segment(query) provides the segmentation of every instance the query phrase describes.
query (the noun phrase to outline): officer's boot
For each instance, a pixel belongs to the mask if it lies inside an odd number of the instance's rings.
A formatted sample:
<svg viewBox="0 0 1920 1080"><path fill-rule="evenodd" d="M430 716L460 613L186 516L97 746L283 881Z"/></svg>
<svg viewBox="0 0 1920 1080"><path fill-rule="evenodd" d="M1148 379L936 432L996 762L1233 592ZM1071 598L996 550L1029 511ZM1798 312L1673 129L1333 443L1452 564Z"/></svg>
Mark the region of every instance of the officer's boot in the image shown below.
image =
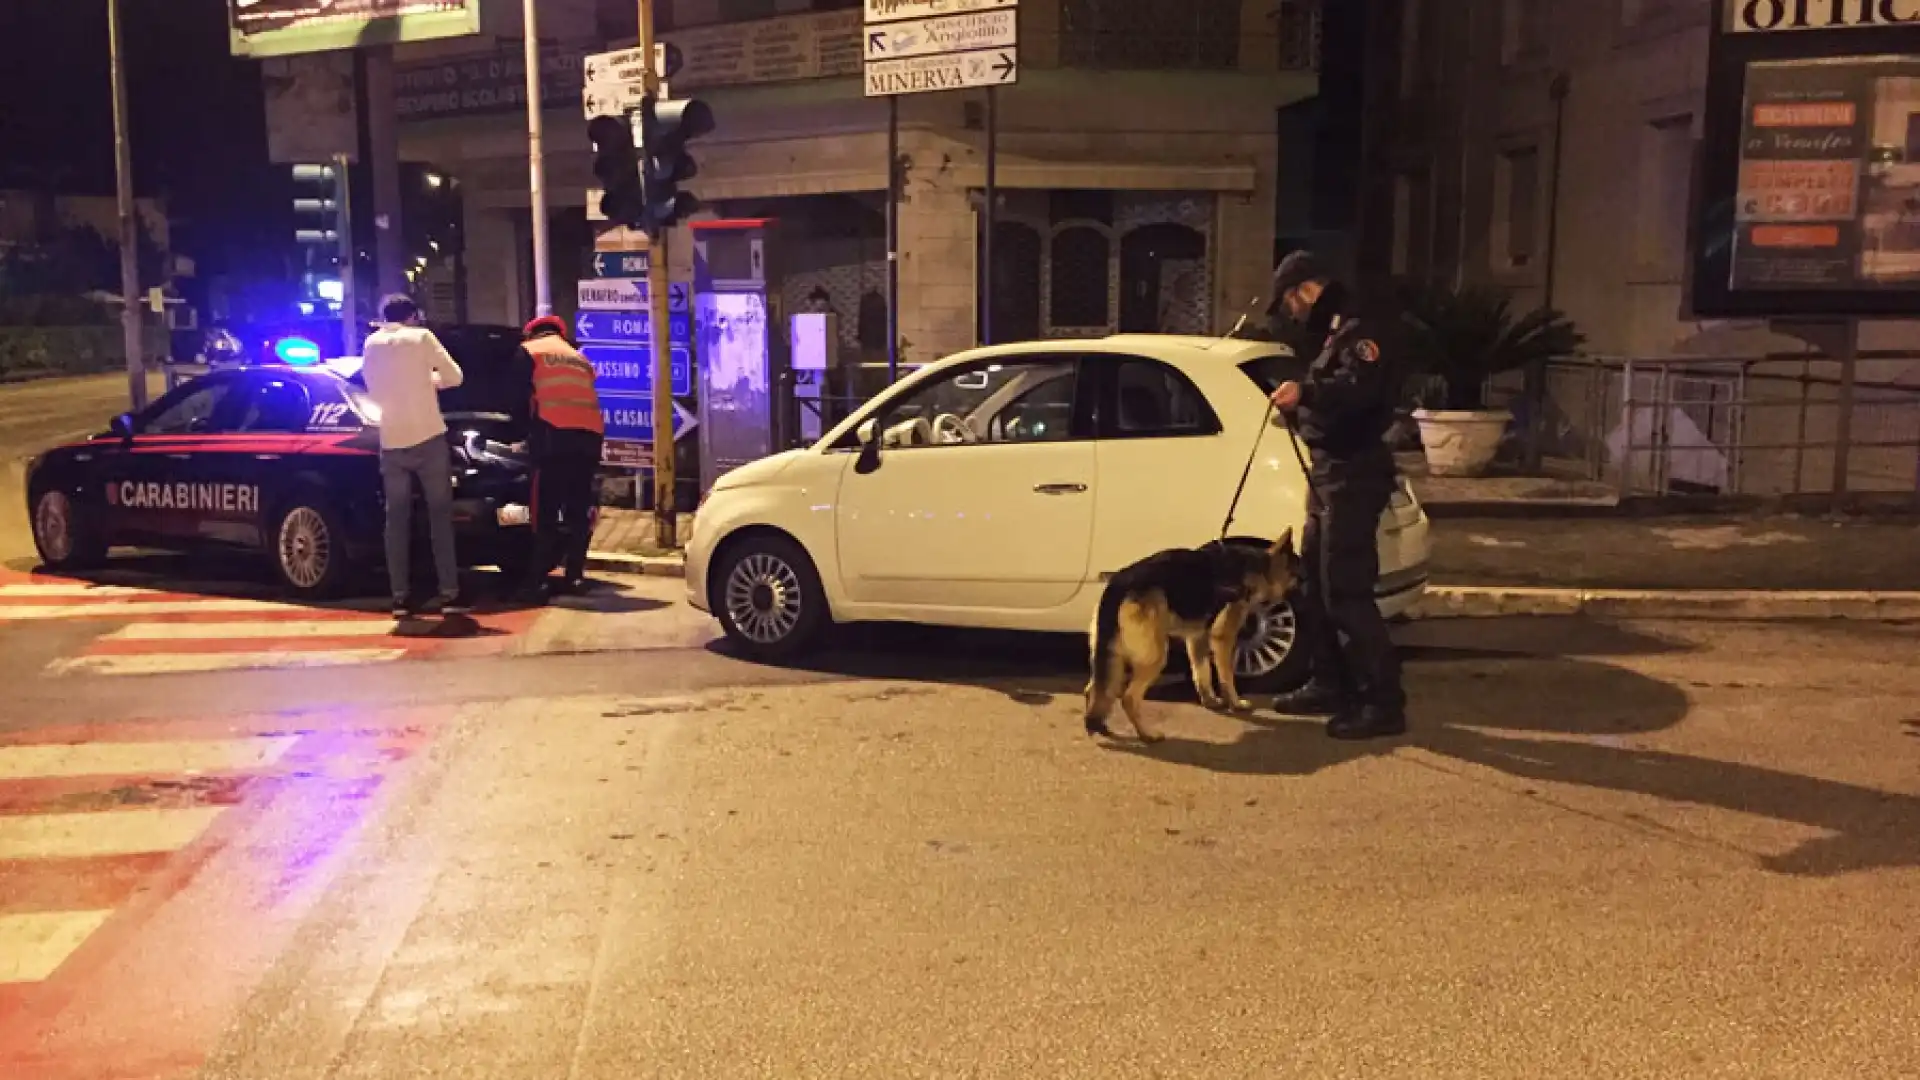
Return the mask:
<svg viewBox="0 0 1920 1080"><path fill-rule="evenodd" d="M1402 735L1408 730L1404 707L1367 704L1341 709L1328 720L1325 730L1330 737L1343 740L1361 740Z"/></svg>
<svg viewBox="0 0 1920 1080"><path fill-rule="evenodd" d="M1302 716L1324 716L1336 714L1345 708L1351 696L1336 682L1317 673L1301 686L1276 696L1273 706L1274 711L1283 715Z"/></svg>

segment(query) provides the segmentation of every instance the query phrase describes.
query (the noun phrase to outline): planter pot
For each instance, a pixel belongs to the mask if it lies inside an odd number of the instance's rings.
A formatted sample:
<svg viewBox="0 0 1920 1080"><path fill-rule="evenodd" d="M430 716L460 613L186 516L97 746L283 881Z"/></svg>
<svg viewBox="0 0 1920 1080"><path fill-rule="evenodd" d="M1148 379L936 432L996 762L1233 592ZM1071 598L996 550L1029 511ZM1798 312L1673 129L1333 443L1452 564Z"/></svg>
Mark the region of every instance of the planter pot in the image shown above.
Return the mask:
<svg viewBox="0 0 1920 1080"><path fill-rule="evenodd" d="M1507 410L1466 411L1418 409L1411 414L1418 424L1430 475L1438 477L1470 477L1484 475L1513 416Z"/></svg>

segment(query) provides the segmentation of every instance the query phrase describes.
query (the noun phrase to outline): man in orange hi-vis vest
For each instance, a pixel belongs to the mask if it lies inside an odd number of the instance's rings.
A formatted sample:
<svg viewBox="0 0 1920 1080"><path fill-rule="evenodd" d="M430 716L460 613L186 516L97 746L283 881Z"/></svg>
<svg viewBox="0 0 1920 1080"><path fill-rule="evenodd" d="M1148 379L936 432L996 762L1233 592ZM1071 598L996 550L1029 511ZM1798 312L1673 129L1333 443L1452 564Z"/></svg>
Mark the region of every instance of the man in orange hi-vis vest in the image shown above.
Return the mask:
<svg viewBox="0 0 1920 1080"><path fill-rule="evenodd" d="M563 562L563 589L573 591L582 584L591 536L591 511L595 501L594 483L601 458L604 427L592 364L567 339L565 322L552 315L537 318L525 326L523 344L516 359L526 373L531 387L531 429L527 443L534 463L533 492L534 554L520 592L528 599L542 602L548 596L547 571L557 560Z"/></svg>

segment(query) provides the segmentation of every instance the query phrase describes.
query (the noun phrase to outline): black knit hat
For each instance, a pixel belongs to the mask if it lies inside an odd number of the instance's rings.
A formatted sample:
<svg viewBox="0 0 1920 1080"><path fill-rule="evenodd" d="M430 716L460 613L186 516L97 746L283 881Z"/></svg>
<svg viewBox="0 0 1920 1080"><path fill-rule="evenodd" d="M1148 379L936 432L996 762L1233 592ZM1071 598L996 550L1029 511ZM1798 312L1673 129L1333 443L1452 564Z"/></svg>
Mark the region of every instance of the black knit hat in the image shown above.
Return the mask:
<svg viewBox="0 0 1920 1080"><path fill-rule="evenodd" d="M1323 262L1310 251L1298 250L1286 256L1276 268L1273 274L1270 295L1275 304L1290 290L1309 281L1326 281L1331 279L1331 272Z"/></svg>

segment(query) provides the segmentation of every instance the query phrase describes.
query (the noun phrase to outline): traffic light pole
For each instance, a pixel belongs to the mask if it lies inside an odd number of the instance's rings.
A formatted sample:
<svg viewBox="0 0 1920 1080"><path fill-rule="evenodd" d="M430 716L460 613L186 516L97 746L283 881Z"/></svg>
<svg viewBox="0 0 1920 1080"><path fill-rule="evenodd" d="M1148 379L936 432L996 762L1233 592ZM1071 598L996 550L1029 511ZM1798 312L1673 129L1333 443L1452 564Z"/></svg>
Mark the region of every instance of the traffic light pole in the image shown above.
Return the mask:
<svg viewBox="0 0 1920 1080"><path fill-rule="evenodd" d="M549 225L545 181L540 48L537 27L536 0L524 0L523 20L530 178L529 182L532 252L534 271L536 317L552 314L551 263L549 248Z"/></svg>
<svg viewBox="0 0 1920 1080"><path fill-rule="evenodd" d="M677 525L675 415L672 395L670 313L668 291L668 226L651 229L648 257L649 330L653 364L652 394L655 543L665 549L678 548ZM653 0L638 0L638 44L642 61L644 95L650 99L658 98L659 76L653 59L655 46Z"/></svg>
<svg viewBox="0 0 1920 1080"><path fill-rule="evenodd" d="M360 356L360 326L355 316L358 302L352 205L351 158L345 152L333 155L338 242L339 278L341 289L343 356Z"/></svg>
<svg viewBox="0 0 1920 1080"><path fill-rule="evenodd" d="M107 0L111 80L113 100L114 140L122 300L121 320L131 407L136 411L144 409L148 402L139 299L138 243L140 234L131 176L128 103L119 0Z"/></svg>

